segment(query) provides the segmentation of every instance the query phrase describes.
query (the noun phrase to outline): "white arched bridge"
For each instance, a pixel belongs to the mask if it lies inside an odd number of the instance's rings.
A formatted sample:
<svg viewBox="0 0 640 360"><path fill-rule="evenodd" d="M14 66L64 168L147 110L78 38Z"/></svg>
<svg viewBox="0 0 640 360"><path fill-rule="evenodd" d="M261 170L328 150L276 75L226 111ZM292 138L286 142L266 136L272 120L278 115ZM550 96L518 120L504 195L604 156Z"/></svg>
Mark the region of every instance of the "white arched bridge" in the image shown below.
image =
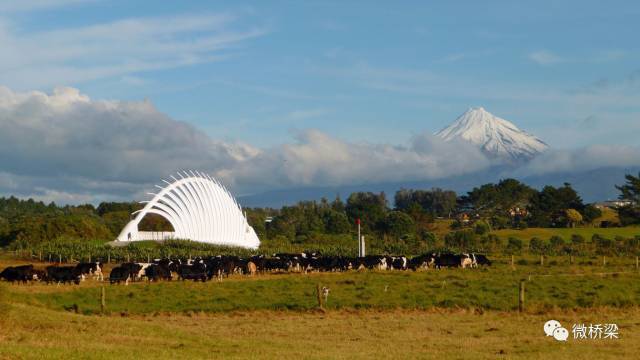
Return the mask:
<svg viewBox="0 0 640 360"><path fill-rule="evenodd" d="M166 187L156 186L160 190L157 194L149 193L154 197L149 201L144 201L144 208L133 213L135 217L123 229L117 238L115 242L124 242L146 240L184 239L222 245L237 246L249 248L257 248L260 242L254 230L248 223L246 218L237 202L224 186L207 174L191 171L178 173L178 178L171 176L172 182L163 179ZM148 214L156 214L167 220L173 226L174 232L157 232L139 231L138 227L141 221Z"/></svg>

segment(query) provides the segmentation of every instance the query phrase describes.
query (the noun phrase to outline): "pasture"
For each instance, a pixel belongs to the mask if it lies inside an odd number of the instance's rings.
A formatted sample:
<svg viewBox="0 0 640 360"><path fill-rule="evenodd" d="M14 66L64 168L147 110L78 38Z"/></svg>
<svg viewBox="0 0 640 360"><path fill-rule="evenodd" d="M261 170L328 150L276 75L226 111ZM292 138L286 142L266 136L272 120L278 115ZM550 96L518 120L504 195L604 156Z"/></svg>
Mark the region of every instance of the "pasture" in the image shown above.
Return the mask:
<svg viewBox="0 0 640 360"><path fill-rule="evenodd" d="M507 229L491 231L504 241L510 237L521 238L526 244L531 238L536 237L547 240L553 236L559 236L566 241L570 241L573 234L582 235L586 240L591 239L593 235L598 234L606 238L615 239L616 237L631 238L640 234L640 227L631 226L627 227L598 228L590 227L564 228L529 228L521 230L515 229Z"/></svg>
<svg viewBox="0 0 640 360"><path fill-rule="evenodd" d="M576 257L571 265L566 257L546 257L544 266L539 266L537 257L517 257L515 267L507 257L498 259L490 268L411 271L351 271L336 273L279 273L250 276L234 275L220 282L165 281L156 283L136 282L126 286L87 280L79 285L13 284L0 282L0 358L111 358L115 357L162 358L177 356L200 359L221 356L228 358L368 358L381 354L414 358L544 358L554 356L573 358L587 354L601 358L634 357L640 348L640 277L633 258L609 258L605 267L598 257ZM621 338L617 340L584 340L559 343L543 335L542 324L552 318L568 323L587 322L616 322L620 327ZM316 288L318 284L330 289L324 313L317 309ZM524 314L518 313L518 283L526 279L526 305ZM100 298L103 285L105 289L106 311L101 313ZM0 268L16 262L1 261Z"/></svg>

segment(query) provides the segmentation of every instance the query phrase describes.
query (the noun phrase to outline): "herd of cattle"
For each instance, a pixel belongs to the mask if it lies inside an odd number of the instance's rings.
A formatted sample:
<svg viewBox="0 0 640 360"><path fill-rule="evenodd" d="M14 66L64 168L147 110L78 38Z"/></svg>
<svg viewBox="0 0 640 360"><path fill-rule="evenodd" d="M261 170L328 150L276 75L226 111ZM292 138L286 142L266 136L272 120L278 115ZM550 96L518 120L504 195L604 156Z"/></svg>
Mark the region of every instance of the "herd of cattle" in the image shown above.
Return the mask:
<svg viewBox="0 0 640 360"><path fill-rule="evenodd" d="M365 269L390 270L413 270L433 268L437 269L448 267L471 268L481 266L491 266L491 261L484 255L471 253L467 254L435 253L418 256L410 259L404 256L394 256L372 255L361 257L323 256L313 253L286 254L282 253L269 257L258 255L248 258L242 258L235 256L216 256L192 259L156 259L150 263L123 263L113 268L110 273L109 280L111 284L123 282L127 284L131 281L146 279L150 281L172 280L175 273L182 280L206 281L215 278L219 280L232 274L245 274L252 275L269 272L298 272L305 273L313 271L330 272ZM99 262L91 262L68 266L49 266L44 269L36 269L32 264L5 268L0 274L0 278L10 282L43 281L47 283L78 283L90 277L103 281L103 265Z"/></svg>

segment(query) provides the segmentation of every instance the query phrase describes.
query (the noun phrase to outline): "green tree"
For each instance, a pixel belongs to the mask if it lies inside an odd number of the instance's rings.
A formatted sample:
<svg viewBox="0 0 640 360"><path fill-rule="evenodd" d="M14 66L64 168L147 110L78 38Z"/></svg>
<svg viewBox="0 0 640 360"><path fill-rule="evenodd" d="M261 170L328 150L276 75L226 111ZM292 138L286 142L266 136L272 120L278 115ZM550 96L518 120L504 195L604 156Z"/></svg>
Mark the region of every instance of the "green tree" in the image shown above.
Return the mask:
<svg viewBox="0 0 640 360"><path fill-rule="evenodd" d="M396 209L406 212L414 206L419 206L423 212L435 217L450 217L455 210L457 203L457 196L454 191L444 190L438 188L434 188L430 190L416 190L402 189L396 192L394 199Z"/></svg>
<svg viewBox="0 0 640 360"><path fill-rule="evenodd" d="M382 228L385 217L388 210L386 197L384 192L377 194L370 192L355 192L350 195L347 201L345 211L351 223L355 223L355 219L361 219L362 228L366 232L373 232L378 231Z"/></svg>
<svg viewBox="0 0 640 360"><path fill-rule="evenodd" d="M629 204L616 209L619 215L620 221L623 225L640 224L640 172L637 177L629 174L625 176L626 183L620 186L615 186L620 192L619 198L629 202Z"/></svg>
<svg viewBox="0 0 640 360"><path fill-rule="evenodd" d="M385 233L398 238L414 233L415 229L413 219L408 215L400 211L390 211L387 215L384 221L384 229Z"/></svg>
<svg viewBox="0 0 640 360"><path fill-rule="evenodd" d="M577 210L573 209L567 209L565 212L567 220L568 220L569 227L575 227L576 225L581 223L583 219L582 215Z"/></svg>

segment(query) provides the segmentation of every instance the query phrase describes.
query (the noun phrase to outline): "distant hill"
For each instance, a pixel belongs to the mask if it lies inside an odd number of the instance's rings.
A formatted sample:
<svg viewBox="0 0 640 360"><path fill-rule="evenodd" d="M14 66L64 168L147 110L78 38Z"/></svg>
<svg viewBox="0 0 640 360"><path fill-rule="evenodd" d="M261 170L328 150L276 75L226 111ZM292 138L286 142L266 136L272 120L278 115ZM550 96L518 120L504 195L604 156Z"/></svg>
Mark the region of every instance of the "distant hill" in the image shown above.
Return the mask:
<svg viewBox="0 0 640 360"><path fill-rule="evenodd" d="M497 182L502 178L511 177L506 169L493 168L476 174L428 181L414 181L372 184L364 184L348 186L316 187L304 187L283 189L255 194L239 196L238 199L242 206L257 207L279 207L292 204L302 200L319 200L323 197L332 200L338 193L344 201L352 192L365 191L379 192L384 190L391 205L395 192L401 188L424 189L438 187L455 191L459 194L463 194L475 187L490 182ZM602 168L589 171L573 173L556 173L537 176L514 177L531 186L539 189L546 185L560 186L565 182L571 183L586 203L618 198L618 193L614 186L624 183L624 175L629 173L636 174L640 171L640 166L630 168Z"/></svg>

